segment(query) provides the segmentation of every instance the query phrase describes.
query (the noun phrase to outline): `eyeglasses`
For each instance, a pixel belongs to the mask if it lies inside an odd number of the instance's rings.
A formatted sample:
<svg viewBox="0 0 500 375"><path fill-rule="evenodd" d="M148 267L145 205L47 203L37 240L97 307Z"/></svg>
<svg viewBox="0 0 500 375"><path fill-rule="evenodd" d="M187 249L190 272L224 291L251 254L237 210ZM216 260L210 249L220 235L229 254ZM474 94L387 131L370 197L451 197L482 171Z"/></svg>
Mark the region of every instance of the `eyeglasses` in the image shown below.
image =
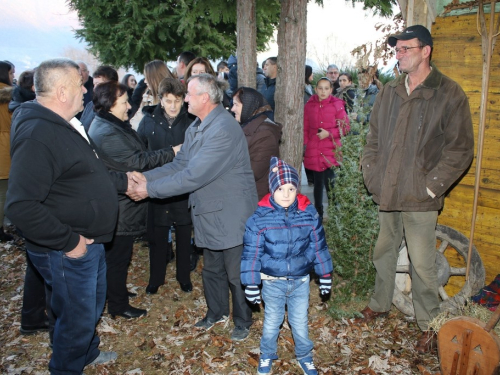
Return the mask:
<svg viewBox="0 0 500 375"><path fill-rule="evenodd" d="M331 72L327 72L326 74L330 75L337 74L339 73L337 72L333 72L335 71Z"/></svg>
<svg viewBox="0 0 500 375"><path fill-rule="evenodd" d="M421 48L425 47L424 46L420 46L410 47L404 46L400 48L394 48L394 49L397 55L398 53L405 54L406 54L408 50L416 48L422 49Z"/></svg>

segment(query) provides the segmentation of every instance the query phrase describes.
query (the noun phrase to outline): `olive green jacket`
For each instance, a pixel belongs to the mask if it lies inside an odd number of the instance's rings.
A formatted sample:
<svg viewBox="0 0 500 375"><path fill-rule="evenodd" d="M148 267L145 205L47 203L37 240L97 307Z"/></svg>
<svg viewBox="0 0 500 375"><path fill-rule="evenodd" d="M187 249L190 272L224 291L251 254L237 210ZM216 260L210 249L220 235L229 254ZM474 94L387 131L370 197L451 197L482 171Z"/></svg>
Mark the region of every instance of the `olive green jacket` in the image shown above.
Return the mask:
<svg viewBox="0 0 500 375"><path fill-rule="evenodd" d="M405 86L406 73L387 83L378 95L374 105L370 121L370 127L362 161L362 165L365 184L381 211L433 211L442 209L446 191L455 183L469 166L473 157L474 149L473 130L468 100L464 92L458 84L441 73L432 63L433 69L427 78L408 96ZM427 187L436 197L432 198L427 191Z"/></svg>

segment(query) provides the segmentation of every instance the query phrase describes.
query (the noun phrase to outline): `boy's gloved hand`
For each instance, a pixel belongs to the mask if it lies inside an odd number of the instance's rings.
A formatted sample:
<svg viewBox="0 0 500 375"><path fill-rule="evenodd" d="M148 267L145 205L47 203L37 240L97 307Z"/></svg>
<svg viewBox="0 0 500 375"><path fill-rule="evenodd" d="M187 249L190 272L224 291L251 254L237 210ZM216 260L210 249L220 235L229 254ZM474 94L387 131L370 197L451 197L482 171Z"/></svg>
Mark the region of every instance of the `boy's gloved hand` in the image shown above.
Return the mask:
<svg viewBox="0 0 500 375"><path fill-rule="evenodd" d="M250 303L255 304L259 304L262 302L261 297L261 293L259 288L258 285L247 285L245 289L245 294L246 298Z"/></svg>
<svg viewBox="0 0 500 375"><path fill-rule="evenodd" d="M331 291L332 283L332 279L330 274L326 275L324 275L319 278L320 286L319 284L320 294L322 295L326 295L330 293Z"/></svg>

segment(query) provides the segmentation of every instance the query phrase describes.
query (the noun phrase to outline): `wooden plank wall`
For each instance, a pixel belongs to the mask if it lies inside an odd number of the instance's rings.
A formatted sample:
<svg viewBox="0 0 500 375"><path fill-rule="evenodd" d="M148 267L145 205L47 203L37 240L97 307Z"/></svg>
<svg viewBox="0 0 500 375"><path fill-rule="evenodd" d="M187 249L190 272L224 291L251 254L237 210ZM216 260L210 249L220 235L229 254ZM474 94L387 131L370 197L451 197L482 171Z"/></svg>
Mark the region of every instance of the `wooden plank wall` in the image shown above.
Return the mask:
<svg viewBox="0 0 500 375"><path fill-rule="evenodd" d="M486 271L486 284L490 283L500 271L500 43L497 41L492 60L486 128L483 155L480 189L474 242L484 263ZM481 45L481 39L476 27L476 15L461 15L463 16L438 17L432 28L434 47L432 59L438 68L461 85L469 99L474 126L475 138L475 155L477 155L477 138L480 108L483 63ZM437 222L457 229L469 238L471 225L473 198L473 188L475 179L476 157L468 172L445 200L445 206ZM461 287L462 281L454 280L447 288L448 293Z"/></svg>

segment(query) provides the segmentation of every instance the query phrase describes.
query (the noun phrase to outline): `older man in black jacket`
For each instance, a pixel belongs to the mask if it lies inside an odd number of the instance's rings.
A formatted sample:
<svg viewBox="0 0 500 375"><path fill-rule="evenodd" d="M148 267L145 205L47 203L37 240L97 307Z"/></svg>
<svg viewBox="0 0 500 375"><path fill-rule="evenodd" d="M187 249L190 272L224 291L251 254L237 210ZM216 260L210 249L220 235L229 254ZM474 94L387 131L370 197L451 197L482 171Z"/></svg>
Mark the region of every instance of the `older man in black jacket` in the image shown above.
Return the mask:
<svg viewBox="0 0 500 375"><path fill-rule="evenodd" d="M115 229L118 210L117 190L126 191L126 175L117 175L114 182L91 144L81 124L74 117L83 107L84 88L78 65L71 60L59 59L42 62L35 73L35 87L37 102L24 103L16 112L12 122L11 145L12 163L6 209L10 219L25 236L28 256L47 284L52 287L51 307L56 317L52 358L49 364L51 374L81 374L85 365L105 363L116 358L116 352L99 352L99 339L94 330L104 308L106 291L106 268L103 243L111 240Z"/></svg>

